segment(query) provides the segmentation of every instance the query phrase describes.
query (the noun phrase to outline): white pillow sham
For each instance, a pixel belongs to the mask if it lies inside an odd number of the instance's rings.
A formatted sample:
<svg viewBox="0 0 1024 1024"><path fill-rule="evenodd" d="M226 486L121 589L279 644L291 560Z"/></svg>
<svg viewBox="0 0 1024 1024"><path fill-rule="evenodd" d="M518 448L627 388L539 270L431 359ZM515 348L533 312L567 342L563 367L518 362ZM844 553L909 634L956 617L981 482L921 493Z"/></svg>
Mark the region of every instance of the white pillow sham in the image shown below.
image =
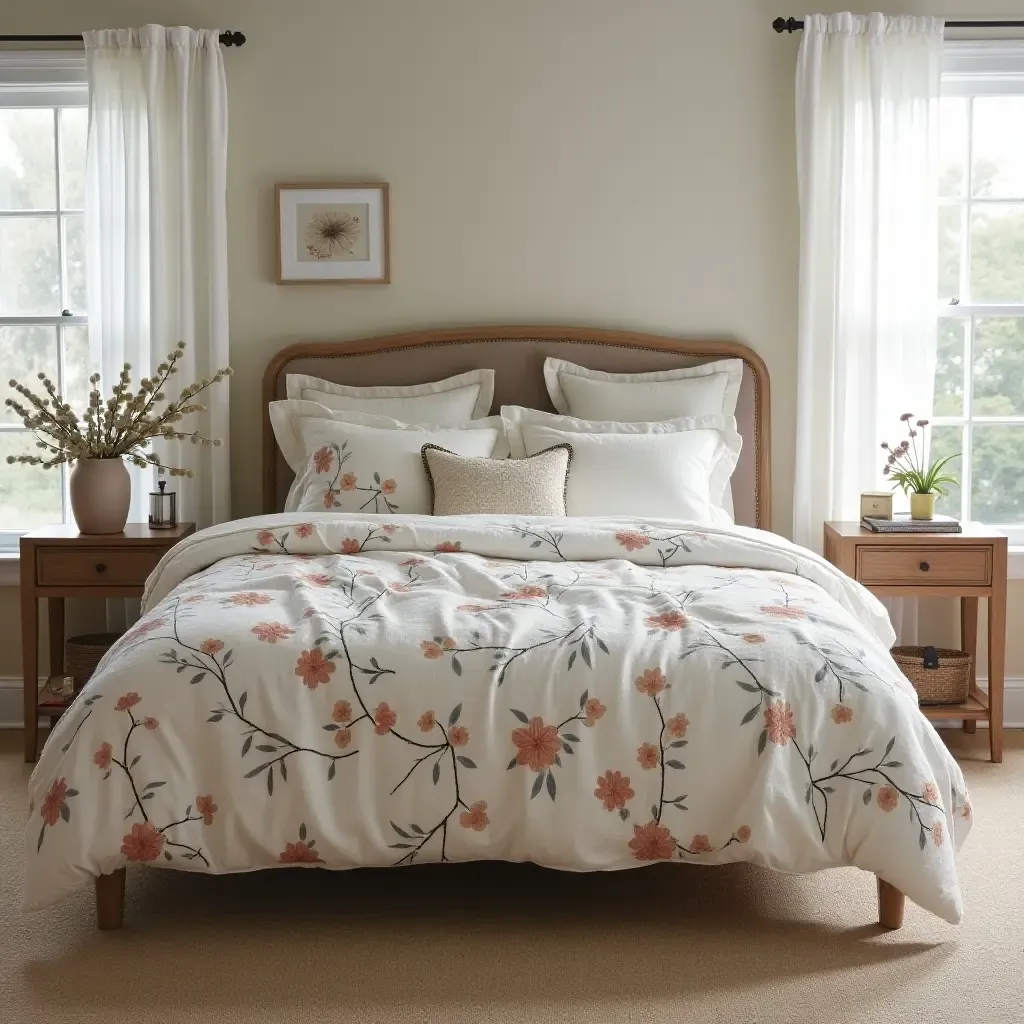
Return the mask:
<svg viewBox="0 0 1024 1024"><path fill-rule="evenodd" d="M494 392L494 370L479 369L435 382L418 385L357 387L333 383L313 376L289 373L286 377L287 399L316 402L330 409L355 411L373 415L381 415L408 423L451 425L485 417L489 414Z"/></svg>
<svg viewBox="0 0 1024 1024"><path fill-rule="evenodd" d="M685 417L719 414L731 416L735 414L743 370L742 359L726 359L690 367L643 373L610 373L594 370L559 359L547 358L544 365L545 382L553 405L559 413L587 420L633 422L653 422Z"/></svg>
<svg viewBox="0 0 1024 1024"><path fill-rule="evenodd" d="M512 457L523 458L560 443L570 443L574 452L566 496L567 516L630 516L675 518L711 524L725 524L732 521L721 503L743 445L733 416L715 415L679 418L656 422L630 423L584 420L508 405L501 409Z"/></svg>
<svg viewBox="0 0 1024 1024"><path fill-rule="evenodd" d="M407 424L387 417L330 409L316 403L292 400L270 402L270 418L279 448L296 476L286 502L285 511L303 511L330 508L345 512L390 513L394 512L431 514L430 486L421 457L422 446L428 442L465 456L490 457L497 448L505 448L501 417L472 420L456 426ZM331 503L327 505L327 491L331 491Z"/></svg>

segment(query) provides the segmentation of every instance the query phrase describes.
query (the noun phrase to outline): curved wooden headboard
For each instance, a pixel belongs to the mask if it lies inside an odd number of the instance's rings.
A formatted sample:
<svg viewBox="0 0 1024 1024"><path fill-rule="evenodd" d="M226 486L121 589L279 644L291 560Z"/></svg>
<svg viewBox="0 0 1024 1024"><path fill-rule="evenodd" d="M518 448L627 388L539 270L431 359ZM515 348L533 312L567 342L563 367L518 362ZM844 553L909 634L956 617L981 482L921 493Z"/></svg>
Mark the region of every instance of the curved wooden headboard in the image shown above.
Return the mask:
<svg viewBox="0 0 1024 1024"><path fill-rule="evenodd" d="M612 330L555 326L487 326L424 331L360 340L328 342L300 342L281 351L268 363L263 382L263 505L266 512L280 510L293 475L277 449L269 419L268 404L285 396L285 378L288 373L310 374L335 382L358 386L415 384L436 380L478 368L493 368L496 372L493 412L510 403L551 411L542 373L544 359L551 356L609 372L641 372L693 365L724 358L740 358L745 366L737 409L737 425L745 443L732 481L736 523L770 529L770 389L767 368L759 356L747 346L729 340L691 340Z"/></svg>

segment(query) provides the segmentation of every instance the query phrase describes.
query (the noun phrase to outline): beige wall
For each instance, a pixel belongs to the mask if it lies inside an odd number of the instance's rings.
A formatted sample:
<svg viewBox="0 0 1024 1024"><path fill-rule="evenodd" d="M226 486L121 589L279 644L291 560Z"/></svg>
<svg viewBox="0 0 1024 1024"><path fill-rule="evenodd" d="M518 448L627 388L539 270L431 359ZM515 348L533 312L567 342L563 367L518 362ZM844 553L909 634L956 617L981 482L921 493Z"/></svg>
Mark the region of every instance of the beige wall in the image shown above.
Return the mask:
<svg viewBox="0 0 1024 1024"><path fill-rule="evenodd" d="M250 0L38 0L5 8L4 32L62 32L154 22L242 29L249 39L242 51L226 51L230 104L229 203L232 364L233 497L236 515L259 509L260 376L270 355L296 339L329 339L456 323L544 321L739 337L762 353L772 374L774 405L774 516L780 533L790 528L794 437L797 226L792 87L798 37L778 37L769 26L775 15L800 12L764 0ZM273 188L275 181L387 179L392 186L393 285L282 288L274 283ZM0 624L0 675L17 672L17 637ZM964 13L971 2L942 5L903 0L891 10ZM986 14L1020 13L1020 0L986 0ZM15 623L13 600L0 593L2 623ZM1024 675L1024 641L1010 668ZM1013 588L1015 608L1024 608L1024 585Z"/></svg>

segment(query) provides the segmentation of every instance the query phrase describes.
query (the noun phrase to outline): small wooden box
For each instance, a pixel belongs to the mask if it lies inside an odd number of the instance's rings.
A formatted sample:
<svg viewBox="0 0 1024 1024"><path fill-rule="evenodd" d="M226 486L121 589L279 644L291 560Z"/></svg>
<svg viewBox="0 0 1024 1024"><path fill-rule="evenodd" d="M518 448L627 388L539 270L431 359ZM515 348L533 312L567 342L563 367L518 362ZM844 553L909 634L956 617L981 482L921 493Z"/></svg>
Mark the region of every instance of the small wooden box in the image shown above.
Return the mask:
<svg viewBox="0 0 1024 1024"><path fill-rule="evenodd" d="M863 492L860 497L860 514L862 518L866 516L882 519L893 519L893 496L891 492Z"/></svg>

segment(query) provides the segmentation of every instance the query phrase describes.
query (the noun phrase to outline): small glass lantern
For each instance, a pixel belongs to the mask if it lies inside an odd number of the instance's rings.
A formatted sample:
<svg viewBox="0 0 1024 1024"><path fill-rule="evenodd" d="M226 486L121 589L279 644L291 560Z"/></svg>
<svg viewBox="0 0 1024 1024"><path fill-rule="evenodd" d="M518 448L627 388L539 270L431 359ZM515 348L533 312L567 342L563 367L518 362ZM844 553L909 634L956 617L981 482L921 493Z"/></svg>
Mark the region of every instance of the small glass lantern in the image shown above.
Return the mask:
<svg viewBox="0 0 1024 1024"><path fill-rule="evenodd" d="M158 484L159 491L150 492L149 516L148 522L151 529L168 529L177 526L176 491L166 491L166 482L161 480Z"/></svg>

